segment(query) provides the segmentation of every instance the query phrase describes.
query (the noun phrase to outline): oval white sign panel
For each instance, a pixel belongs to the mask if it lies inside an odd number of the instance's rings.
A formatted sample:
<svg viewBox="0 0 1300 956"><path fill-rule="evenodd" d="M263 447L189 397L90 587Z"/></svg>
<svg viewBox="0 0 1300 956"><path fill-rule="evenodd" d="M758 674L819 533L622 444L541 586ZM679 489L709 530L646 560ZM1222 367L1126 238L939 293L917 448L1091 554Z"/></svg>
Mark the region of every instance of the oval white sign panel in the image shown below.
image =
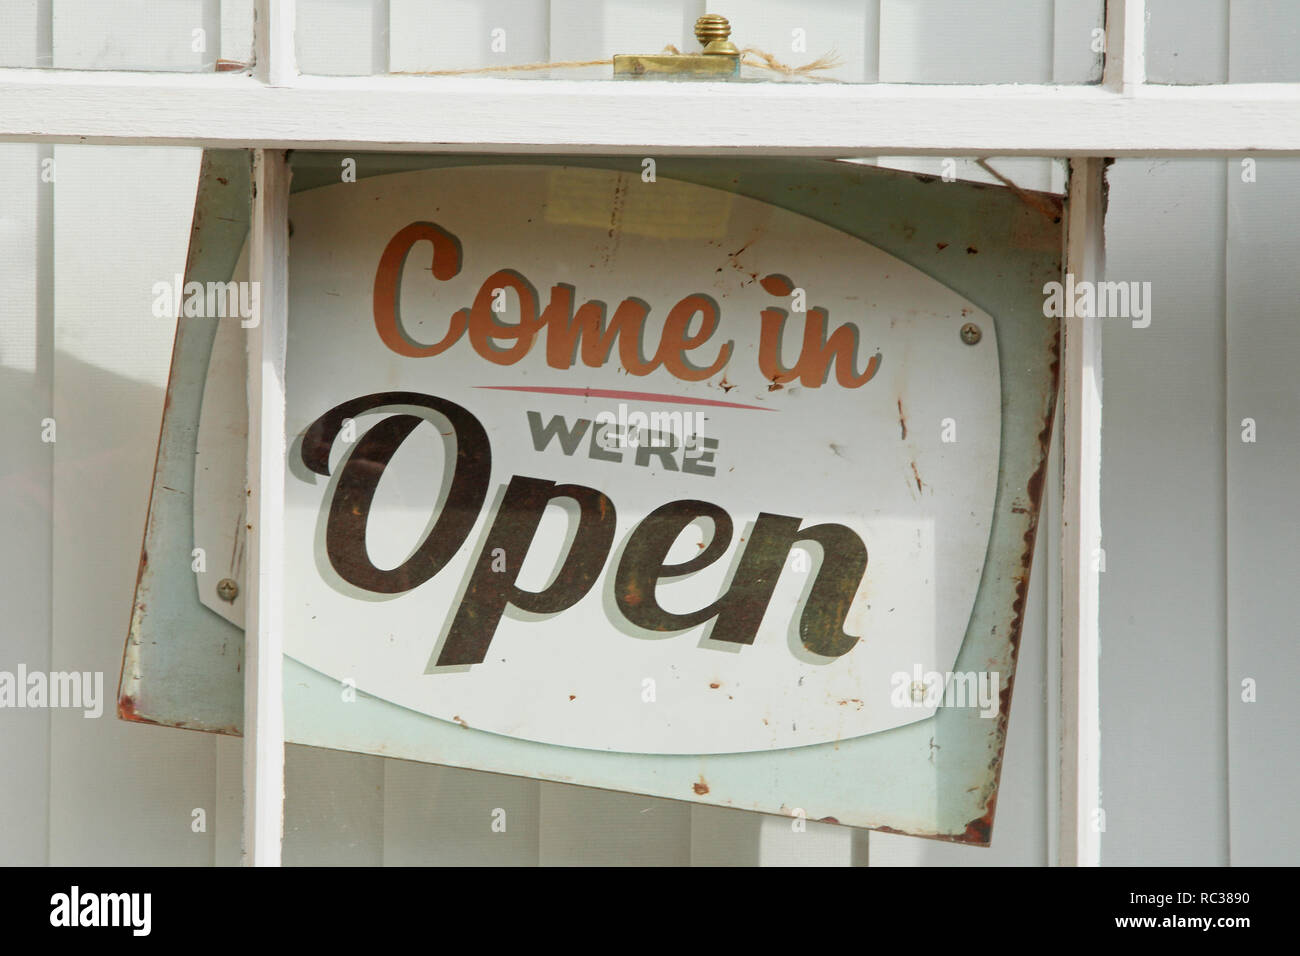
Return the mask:
<svg viewBox="0 0 1300 956"><path fill-rule="evenodd" d="M348 686L443 721L548 744L639 753L725 753L797 747L871 734L933 715L912 681L951 670L970 617L989 539L999 462L1000 396L996 333L991 317L916 269L849 235L778 207L703 186L577 167L477 166L406 173L312 190L292 197L288 404L286 653Z"/></svg>

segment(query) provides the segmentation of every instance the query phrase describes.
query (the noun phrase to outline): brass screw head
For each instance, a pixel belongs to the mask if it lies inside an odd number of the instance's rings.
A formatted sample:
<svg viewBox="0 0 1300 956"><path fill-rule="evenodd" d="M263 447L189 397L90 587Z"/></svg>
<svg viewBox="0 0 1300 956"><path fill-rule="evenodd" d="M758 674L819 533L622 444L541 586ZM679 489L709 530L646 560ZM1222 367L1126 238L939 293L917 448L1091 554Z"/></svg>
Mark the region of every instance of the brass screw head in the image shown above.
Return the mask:
<svg viewBox="0 0 1300 956"><path fill-rule="evenodd" d="M707 14L698 18L695 24L695 36L703 47L706 54L739 55L739 50L729 41L730 31L729 21L723 15Z"/></svg>
<svg viewBox="0 0 1300 956"><path fill-rule="evenodd" d="M239 591L238 585L233 579L225 578L218 582L216 590L219 597L226 602L233 602L238 595Z"/></svg>
<svg viewBox="0 0 1300 956"><path fill-rule="evenodd" d="M966 323L961 328L960 333L963 342L968 345L975 345L982 339L982 332L978 325L971 323Z"/></svg>

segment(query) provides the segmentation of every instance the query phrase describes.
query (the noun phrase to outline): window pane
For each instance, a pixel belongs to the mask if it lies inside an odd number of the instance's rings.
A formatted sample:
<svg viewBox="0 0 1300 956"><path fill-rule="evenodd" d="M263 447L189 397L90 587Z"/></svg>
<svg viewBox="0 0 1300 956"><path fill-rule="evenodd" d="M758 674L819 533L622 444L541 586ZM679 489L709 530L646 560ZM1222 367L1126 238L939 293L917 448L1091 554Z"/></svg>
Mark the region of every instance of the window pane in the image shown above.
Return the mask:
<svg viewBox="0 0 1300 956"><path fill-rule="evenodd" d="M1090 83L1100 79L1103 0L856 0L645 0L443 0L436 5L414 0L299 0L296 40L300 68L304 73L358 75L377 73L451 73L523 79L597 79L613 77L612 57L619 54L699 53L693 25L706 11L729 19L732 41L742 52L741 81L977 83Z"/></svg>
<svg viewBox="0 0 1300 956"><path fill-rule="evenodd" d="M253 0L112 0L6 0L0 7L0 67L29 67L150 71L209 72L219 69L240 69L251 61Z"/></svg>
<svg viewBox="0 0 1300 956"><path fill-rule="evenodd" d="M1148 0L1149 19L1146 48L1148 82L1167 84L1199 84L1253 82L1300 82L1300 5L1291 0Z"/></svg>

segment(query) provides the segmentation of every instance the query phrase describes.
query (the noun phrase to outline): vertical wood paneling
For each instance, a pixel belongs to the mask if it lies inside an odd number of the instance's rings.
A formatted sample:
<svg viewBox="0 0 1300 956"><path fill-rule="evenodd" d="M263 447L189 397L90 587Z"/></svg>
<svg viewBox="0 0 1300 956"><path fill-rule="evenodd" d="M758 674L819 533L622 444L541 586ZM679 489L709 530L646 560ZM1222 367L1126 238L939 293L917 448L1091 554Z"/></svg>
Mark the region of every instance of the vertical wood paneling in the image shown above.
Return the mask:
<svg viewBox="0 0 1300 956"><path fill-rule="evenodd" d="M183 270L199 156L198 150L57 146L57 188L54 199L55 331L53 416L57 422L57 441L53 447L53 670L102 672L106 699L103 717L85 720L80 711L51 711L50 862L57 865L140 864L206 864L212 861L212 834L192 831L192 810L202 808L211 816L214 787L214 742L211 736L125 723L115 718L115 688L136 574L175 323L151 315L152 284Z"/></svg>
<svg viewBox="0 0 1300 956"><path fill-rule="evenodd" d="M219 0L220 29L221 33L220 58L242 63L250 63L252 59L253 25L253 0Z"/></svg>
<svg viewBox="0 0 1300 956"><path fill-rule="evenodd" d="M52 157L52 146L4 143L0 148L0 284L6 291L0 299L0 440L0 528L0 579L3 583L4 610L0 633L0 671L15 673L20 665L31 671L49 670L52 598L51 555L53 446L42 441L42 421L53 412L51 364L53 331L51 290L53 184L41 182L42 160ZM39 865L46 863L49 789L49 711L4 709L0 717L0 864Z"/></svg>
<svg viewBox="0 0 1300 956"><path fill-rule="evenodd" d="M1153 325L1142 331L1112 320L1104 342L1108 398L1103 434L1103 545L1108 567L1102 577L1102 803L1108 829L1101 835L1103 865L1227 863L1226 662L1226 475L1221 448L1225 386L1223 305L1225 292L1223 161L1130 161L1112 166L1107 227L1107 279L1152 281ZM1227 79L1227 0L1148 0L1147 71L1151 82L1221 82Z"/></svg>
<svg viewBox="0 0 1300 956"><path fill-rule="evenodd" d="M732 26L732 39L740 48L755 47L773 55L780 62L795 67L827 54L834 54L840 62L836 68L819 72L818 77L848 82L874 82L879 69L879 45L878 40L879 0L858 0L849 4L838 0L715 0L707 4L708 12L727 16ZM690 49L698 48L692 40Z"/></svg>
<svg viewBox="0 0 1300 956"><path fill-rule="evenodd" d="M4 597L4 620L0 628L0 669L14 672L21 663L31 671L49 671L51 658L52 584L53 446L41 440L41 421L53 413L53 183L42 180L43 165L53 161L54 148L48 145L0 144L0 284L6 291L0 298L0 449L0 527L7 529L0 541L0 592ZM48 710L0 710L0 865L45 865L49 860L50 719ZM52 63L50 0L14 0L0 9L0 66L49 67Z"/></svg>
<svg viewBox="0 0 1300 956"><path fill-rule="evenodd" d="M1300 238L1294 225L1300 217L1300 160L1260 159L1249 176L1247 163L1227 161L1226 307L1227 453L1227 692L1230 862L1234 865L1293 865L1300 856L1300 837L1292 823L1300 791L1300 710L1294 688L1300 685L1300 656L1296 642L1300 608L1296 585L1300 577L1300 392L1295 371L1300 362L1296 317L1300 293ZM1237 1L1231 6L1229 72L1230 82L1294 81L1300 78L1300 6L1268 0ZM1244 442L1242 420L1254 419L1255 442ZM1247 694L1246 681L1254 682L1254 694Z"/></svg>
<svg viewBox="0 0 1300 956"><path fill-rule="evenodd" d="M1300 858L1300 836L1293 824L1294 811L1300 806L1300 718L1295 690L1300 684L1300 653L1297 649L1300 567L1300 389L1296 379L1300 348L1296 317L1300 293L1300 239L1294 225L1300 218L1300 160L1259 160L1256 183L1242 182L1239 161L1227 162L1227 613L1228 637L1226 674L1231 864L1236 865L1294 865ZM1243 441L1245 419L1255 422L1255 441Z"/></svg>
<svg viewBox="0 0 1300 956"><path fill-rule="evenodd" d="M691 806L690 823L690 862L692 866L718 867L723 866L757 866L761 863L760 843L761 815L757 814L701 805Z"/></svg>
<svg viewBox="0 0 1300 956"><path fill-rule="evenodd" d="M542 783L541 787L539 863L546 866L685 866L690 864L692 851L690 829L691 805L683 802L553 783Z"/></svg>
<svg viewBox="0 0 1300 956"><path fill-rule="evenodd" d="M391 866L431 865L444 866L508 866L537 865L539 854L539 783L524 778L447 768L389 759L385 760L384 807L384 863Z"/></svg>
<svg viewBox="0 0 1300 956"><path fill-rule="evenodd" d="M216 758L213 805L213 812L209 816L208 825L213 834L213 866L240 866L242 861L243 767L242 738L219 735L215 741Z"/></svg>
<svg viewBox="0 0 1300 956"><path fill-rule="evenodd" d="M283 863L287 866L378 866L384 861L384 759L376 756L290 745L285 747L285 785Z"/></svg>
<svg viewBox="0 0 1300 956"><path fill-rule="evenodd" d="M761 815L759 831L759 865L781 867L835 867L852 866L855 862L855 845L859 854L865 855L864 847L867 837L865 832L823 823L801 821L770 815Z"/></svg>
<svg viewBox="0 0 1300 956"><path fill-rule="evenodd" d="M1300 727L1294 688L1300 685L1300 654L1296 646L1300 606L1295 585L1300 579L1300 498L1297 494L1297 471L1300 464L1300 389L1295 378L1300 356L1295 307L1300 298L1300 240L1293 225L1300 217L1300 161L1275 159L1258 161L1256 183L1242 182L1239 162L1227 163L1227 546L1228 642L1226 679L1231 862L1235 865L1293 865L1300 856L1300 837L1291 823L1300 790L1300 766L1296 742ZM1254 442L1244 441L1244 420L1255 423Z"/></svg>
<svg viewBox="0 0 1300 956"><path fill-rule="evenodd" d="M1150 328L1134 329L1126 320L1108 319L1103 336L1107 399L1103 434L1102 523L1105 572L1101 575L1102 799L1106 828L1102 836L1103 865L1219 865L1227 862L1226 703L1225 699L1224 356L1224 197L1223 160L1120 161L1111 167L1107 237L1107 280L1152 282L1153 313Z"/></svg>
<svg viewBox="0 0 1300 956"><path fill-rule="evenodd" d="M367 75L388 72L389 0L302 0L297 5L296 27L294 37L299 71L305 74L334 75Z"/></svg>
<svg viewBox="0 0 1300 956"><path fill-rule="evenodd" d="M61 68L133 70L159 70L185 72L212 71L220 45L219 0L118 0L110 5L97 0L57 0L53 5L54 66ZM201 50L195 50L195 29L205 30Z"/></svg>
<svg viewBox="0 0 1300 956"><path fill-rule="evenodd" d="M704 10L699 0L550 0L550 58L557 61L586 60L611 57L617 53L653 53L670 43L682 50L699 49L693 34L694 21Z"/></svg>
<svg viewBox="0 0 1300 956"><path fill-rule="evenodd" d="M391 70L403 71L471 69L541 62L548 60L549 31L546 0L441 0L436 4L415 0L391 0Z"/></svg>
<svg viewBox="0 0 1300 956"><path fill-rule="evenodd" d="M1075 0L1054 0L1053 9L1051 80L1057 83L1095 83L1101 80L1103 57L1094 47L1095 37L1094 31L1104 28L1104 2L1079 2Z"/></svg>
<svg viewBox="0 0 1300 956"><path fill-rule="evenodd" d="M1234 83L1265 82L1300 82L1300 7L1292 0L1234 0L1230 4L1228 30L1231 46L1228 80Z"/></svg>
<svg viewBox="0 0 1300 956"><path fill-rule="evenodd" d="M880 79L884 82L921 83L1021 83L1048 82L1052 80L1054 0L993 0L974 4L966 0L880 0Z"/></svg>
<svg viewBox="0 0 1300 956"><path fill-rule="evenodd" d="M51 26L51 0L8 0L0 9L0 67L52 67Z"/></svg>
<svg viewBox="0 0 1300 956"><path fill-rule="evenodd" d="M1226 82L1228 74L1228 52L1229 0L1147 0L1148 17L1146 55L1148 82L1164 84L1201 84Z"/></svg>

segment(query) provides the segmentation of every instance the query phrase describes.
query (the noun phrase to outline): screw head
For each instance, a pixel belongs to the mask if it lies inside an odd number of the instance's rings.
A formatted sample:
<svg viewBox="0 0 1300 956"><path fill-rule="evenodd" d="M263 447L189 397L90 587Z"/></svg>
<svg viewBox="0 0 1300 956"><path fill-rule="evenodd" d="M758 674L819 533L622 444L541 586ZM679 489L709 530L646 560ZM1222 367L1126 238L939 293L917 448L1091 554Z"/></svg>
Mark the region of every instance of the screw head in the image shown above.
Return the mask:
<svg viewBox="0 0 1300 956"><path fill-rule="evenodd" d="M730 33L730 23L724 16L713 14L705 14L697 19L694 29L696 38L704 49L703 53L712 54L739 55L739 51L729 39Z"/></svg>
<svg viewBox="0 0 1300 956"><path fill-rule="evenodd" d="M982 339L982 332L978 325L967 322L961 328L960 333L962 341L968 345L975 345Z"/></svg>
<svg viewBox="0 0 1300 956"><path fill-rule="evenodd" d="M718 39L725 40L730 37L730 24L726 17L715 14L706 14L697 18L694 28L695 36L702 46L706 45L712 40Z"/></svg>
<svg viewBox="0 0 1300 956"><path fill-rule="evenodd" d="M239 588L237 583L233 579L225 578L218 582L216 590L219 598L227 602L233 602L239 594Z"/></svg>

